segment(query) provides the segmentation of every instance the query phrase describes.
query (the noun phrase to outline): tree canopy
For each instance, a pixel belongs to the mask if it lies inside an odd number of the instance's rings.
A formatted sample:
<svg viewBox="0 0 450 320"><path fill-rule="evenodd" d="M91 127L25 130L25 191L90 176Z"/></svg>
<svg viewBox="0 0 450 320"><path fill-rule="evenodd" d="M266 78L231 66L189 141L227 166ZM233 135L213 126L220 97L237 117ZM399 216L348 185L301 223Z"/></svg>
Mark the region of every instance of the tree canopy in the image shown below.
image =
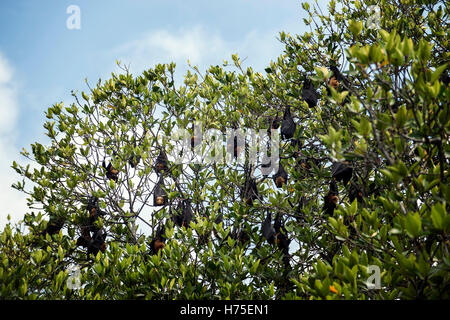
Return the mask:
<svg viewBox="0 0 450 320"><path fill-rule="evenodd" d="M32 144L31 151L22 152L34 165L11 165L22 178L13 187L27 194L30 211L18 226L7 225L0 234L0 297L6 299L426 299L448 299L450 294L449 138L450 124L449 98L448 3L434 0L330 1L327 9L303 3L310 32L294 36L280 31L279 38L286 48L262 73L244 67L238 55L201 73L194 65L180 85L174 82L175 64L159 64L134 77L127 69L73 97L75 102L68 107L59 102L47 109L44 127L50 142ZM275 154L265 154L253 163L246 157L256 148L263 151L269 140L254 144L247 139L222 138L231 129L262 131L279 143L274 171L267 161ZM210 157L228 150L228 161L192 161L191 149ZM380 10L374 21L371 4ZM216 140L204 136L215 131ZM176 162L172 155L185 155ZM186 136L176 135L183 128Z"/></svg>

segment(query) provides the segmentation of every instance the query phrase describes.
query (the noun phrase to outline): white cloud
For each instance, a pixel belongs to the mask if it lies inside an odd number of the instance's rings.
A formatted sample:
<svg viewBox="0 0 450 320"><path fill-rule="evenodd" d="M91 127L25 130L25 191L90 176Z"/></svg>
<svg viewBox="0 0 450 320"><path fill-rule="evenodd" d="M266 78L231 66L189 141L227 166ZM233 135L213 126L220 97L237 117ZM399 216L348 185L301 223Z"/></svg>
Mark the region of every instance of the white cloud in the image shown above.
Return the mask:
<svg viewBox="0 0 450 320"><path fill-rule="evenodd" d="M241 59L247 58L243 63L244 67L250 66L257 71L263 71L270 61L277 58L282 52L283 45L276 39L279 30L262 31L254 30L249 30L236 40L226 40L217 32L209 30L202 26L197 26L189 28L182 28L173 32L163 29L153 31L135 40L129 42L113 50L114 55L125 65L129 65L132 73L139 73L160 63L168 63L172 61L177 64L176 72L177 80L181 80L188 67L187 60L193 65L197 65L202 72L211 65L221 65L224 59L230 62L232 54L237 53Z"/></svg>
<svg viewBox="0 0 450 320"><path fill-rule="evenodd" d="M0 150L0 202L1 206L0 213L0 229L4 227L7 222L7 215L10 214L12 222L16 222L22 219L27 209L25 195L16 190L11 188L11 185L17 181L19 177L11 167L12 161L17 160L20 156L19 151L15 145L17 134L18 101L17 90L14 84L13 70L4 55L0 52Z"/></svg>

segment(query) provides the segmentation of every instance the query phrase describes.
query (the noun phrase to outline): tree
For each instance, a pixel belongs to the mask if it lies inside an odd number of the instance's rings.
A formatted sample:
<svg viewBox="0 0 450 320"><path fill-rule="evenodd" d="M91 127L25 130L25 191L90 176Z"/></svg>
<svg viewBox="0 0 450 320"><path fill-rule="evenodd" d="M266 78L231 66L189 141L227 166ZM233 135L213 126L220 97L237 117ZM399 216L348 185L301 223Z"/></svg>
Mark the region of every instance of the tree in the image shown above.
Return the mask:
<svg viewBox="0 0 450 320"><path fill-rule="evenodd" d="M30 232L8 226L1 232L1 296L6 298L213 299L388 299L449 298L449 204L448 169L450 116L448 98L448 4L437 1L380 1L379 29L373 27L369 6L374 1L330 1L326 15L317 6L302 5L310 17L304 21L312 31L295 37L281 31L280 39L285 45L285 52L265 70L265 75L243 68L238 55L233 55L233 65L212 66L203 74L195 67L185 75L183 86L174 85L175 64L159 65L134 78L127 69L79 96L73 93L76 103L66 108L60 103L48 108L45 126L51 144L32 144L32 153L22 153L38 166L34 169L14 163L13 168L33 185L26 189L24 180L13 187L28 194L31 213L25 215L23 222ZM268 176L260 162L253 166L249 161L226 163L193 163L189 159L180 165L166 157L178 146L190 147L170 135L178 129L187 127L192 147L211 150L213 143L201 144L193 123L224 133L228 128L268 129L275 138L277 130L285 131L289 110L296 128L293 138L284 134L279 149L281 167ZM72 290L67 287L70 266L80 266L82 289ZM249 141L234 146L230 139L223 147L243 156L252 152ZM139 232L138 223L149 227L148 234ZM274 181L273 174L285 180Z"/></svg>

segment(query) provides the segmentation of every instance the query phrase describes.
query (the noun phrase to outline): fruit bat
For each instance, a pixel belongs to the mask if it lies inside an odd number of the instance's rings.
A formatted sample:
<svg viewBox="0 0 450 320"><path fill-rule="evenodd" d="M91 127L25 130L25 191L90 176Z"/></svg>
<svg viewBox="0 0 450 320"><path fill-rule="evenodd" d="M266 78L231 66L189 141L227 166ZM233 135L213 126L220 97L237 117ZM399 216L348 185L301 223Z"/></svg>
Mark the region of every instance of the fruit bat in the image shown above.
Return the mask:
<svg viewBox="0 0 450 320"><path fill-rule="evenodd" d="M184 226L188 228L193 217L193 213L191 205L189 200L187 199L179 203L177 210L176 209L177 213L173 216L173 222L180 227Z"/></svg>
<svg viewBox="0 0 450 320"><path fill-rule="evenodd" d="M265 219L262 224L262 233L263 237L267 240L269 244L273 244L275 240L275 237L276 233L274 227L272 226L271 219L271 213L269 212L268 211Z"/></svg>
<svg viewBox="0 0 450 320"><path fill-rule="evenodd" d="M333 73L333 74L328 81L326 89L327 90L327 94L330 95L331 93L330 87L334 88L336 91L339 87L340 83L341 80L342 82L343 77L339 70L338 70L336 66L332 65L331 64L330 69Z"/></svg>
<svg viewBox="0 0 450 320"><path fill-rule="evenodd" d="M168 170L168 160L166 154L161 150L159 155L156 160L155 165L155 170L159 173L164 172Z"/></svg>
<svg viewBox="0 0 450 320"><path fill-rule="evenodd" d="M94 196L90 196L92 197L89 197L86 208L90 214L91 215L95 214L95 209L96 211L99 207L98 198Z"/></svg>
<svg viewBox="0 0 450 320"><path fill-rule="evenodd" d="M81 229L81 235L77 240L76 244L77 246L81 246L87 248L92 240L89 229L87 226L82 226Z"/></svg>
<svg viewBox="0 0 450 320"><path fill-rule="evenodd" d="M250 205L254 202L253 201L257 199L259 194L257 189L256 180L253 178L248 177L245 182L243 195L247 204Z"/></svg>
<svg viewBox="0 0 450 320"><path fill-rule="evenodd" d="M98 227L94 225L99 216L104 216L106 213L99 208L98 198L97 198L93 196L89 198L88 202L87 207L86 207L89 213L89 225L90 231L94 232L94 233L98 231Z"/></svg>
<svg viewBox="0 0 450 320"><path fill-rule="evenodd" d="M55 234L59 233L63 226L65 221L61 218L57 218L51 217L47 224L47 226L44 232L44 234L54 235Z"/></svg>
<svg viewBox="0 0 450 320"><path fill-rule="evenodd" d="M331 77L335 77L336 80L340 82L344 81L344 77L337 67L336 65L330 65L330 69L333 73L333 76Z"/></svg>
<svg viewBox="0 0 450 320"><path fill-rule="evenodd" d="M302 94L302 99L306 101L309 107L312 108L316 106L317 105L318 95L310 79L306 79L303 85Z"/></svg>
<svg viewBox="0 0 450 320"><path fill-rule="evenodd" d="M287 106L284 113L283 120L281 126L281 134L283 139L289 139L293 137L296 129L296 125L291 115L290 108L291 107Z"/></svg>
<svg viewBox="0 0 450 320"><path fill-rule="evenodd" d="M287 230L286 230L282 221L280 213L277 213L277 215L274 222L275 238L275 242L280 250L283 252L283 261L285 265L285 266L289 266L289 250L290 240L287 235Z"/></svg>
<svg viewBox="0 0 450 320"><path fill-rule="evenodd" d="M273 177L275 184L278 188L282 188L283 184L284 184L287 182L288 178L288 176L280 161L278 171Z"/></svg>
<svg viewBox="0 0 450 320"><path fill-rule="evenodd" d="M103 229L99 229L94 235L90 241L89 241L87 253L95 255L100 251L104 252L106 249L106 242L105 242L107 234L106 233Z"/></svg>
<svg viewBox="0 0 450 320"><path fill-rule="evenodd" d="M336 181L332 180L330 184L330 189L326 196L324 198L324 205L322 210L327 214L327 215L332 216L339 200L338 195L338 191Z"/></svg>
<svg viewBox="0 0 450 320"><path fill-rule="evenodd" d="M348 162L334 162L332 166L332 177L337 181L343 181L344 185L346 185L350 180L352 176L352 172L353 170L351 166L350 167Z"/></svg>
<svg viewBox="0 0 450 320"><path fill-rule="evenodd" d="M364 194L361 188L358 186L352 183L351 183L348 195L351 203L352 203L356 198L359 203L363 202Z"/></svg>
<svg viewBox="0 0 450 320"><path fill-rule="evenodd" d="M153 254L157 254L159 250L160 250L165 247L165 240L166 242L165 233L165 226L160 227L162 228L158 228L158 229L155 236L151 242L150 245L150 249L152 253Z"/></svg>
<svg viewBox="0 0 450 320"><path fill-rule="evenodd" d="M131 155L128 161L128 162L132 168L138 167L137 166L139 163L141 159L141 157L136 155Z"/></svg>
<svg viewBox="0 0 450 320"><path fill-rule="evenodd" d="M106 171L106 176L108 179L113 180L116 182L118 181L118 173L120 172L113 167L111 162L106 166L104 159L102 164Z"/></svg>
<svg viewBox="0 0 450 320"><path fill-rule="evenodd" d="M157 183L155 187L154 194L154 206L163 206L166 204L167 198L167 194L165 190L164 189L163 190L164 186L163 182L162 177Z"/></svg>

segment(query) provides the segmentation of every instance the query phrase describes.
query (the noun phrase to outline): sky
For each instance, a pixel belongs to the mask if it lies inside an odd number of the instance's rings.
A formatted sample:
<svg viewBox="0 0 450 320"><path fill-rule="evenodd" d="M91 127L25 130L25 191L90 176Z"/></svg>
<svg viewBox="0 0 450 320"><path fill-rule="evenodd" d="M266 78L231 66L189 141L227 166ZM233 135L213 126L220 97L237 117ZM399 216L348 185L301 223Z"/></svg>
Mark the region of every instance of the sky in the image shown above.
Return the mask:
<svg viewBox="0 0 450 320"><path fill-rule="evenodd" d="M176 62L177 78L181 79L187 68L188 59L202 71L210 65L220 65L224 59L231 61L231 54L236 53L245 60L244 67L252 66L254 70L262 72L267 65L282 53L284 47L277 39L280 31L298 34L307 31L302 19L305 15L299 0L229 0L225 1L195 0L188 1L174 0L167 1L155 0L98 0L94 1L60 0L1 0L0 5L0 199L2 205L0 211L0 229L7 222L6 217L9 213L12 221L17 222L27 211L25 195L11 188L11 184L18 180L20 176L10 167L14 160L24 165L26 159L19 154L22 148L32 151L30 145L37 141L43 144L48 143L42 126L46 118L44 112L54 104L62 101L66 106L72 102L71 91L87 91L86 80L93 85L100 79L109 79L112 72L119 72L116 61L129 65L133 74L137 75L158 63ZM77 22L73 11L66 10L75 4L79 10L79 28L68 28Z"/></svg>

